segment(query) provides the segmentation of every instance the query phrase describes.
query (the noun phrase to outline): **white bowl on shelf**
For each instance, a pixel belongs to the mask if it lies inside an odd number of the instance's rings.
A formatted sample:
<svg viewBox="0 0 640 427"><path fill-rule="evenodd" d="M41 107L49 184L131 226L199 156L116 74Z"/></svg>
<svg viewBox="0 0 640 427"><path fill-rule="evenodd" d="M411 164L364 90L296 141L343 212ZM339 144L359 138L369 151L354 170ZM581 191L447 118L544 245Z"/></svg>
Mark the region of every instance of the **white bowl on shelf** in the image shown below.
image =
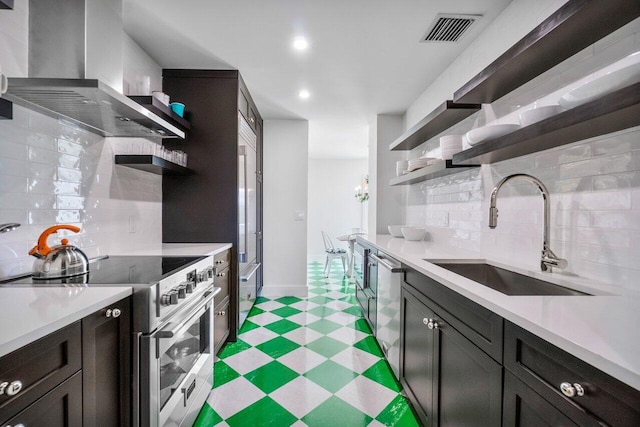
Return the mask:
<svg viewBox="0 0 640 427"><path fill-rule="evenodd" d="M425 234L425 232L424 228L414 227L408 227L404 226L406 227L401 227L401 231L403 236L404 236L405 240L412 241L418 241L423 239Z"/></svg>
<svg viewBox="0 0 640 427"><path fill-rule="evenodd" d="M403 235L401 229L406 226L404 225L389 225L388 228L388 230L391 236L394 237L403 237Z"/></svg>
<svg viewBox="0 0 640 427"><path fill-rule="evenodd" d="M494 139L508 134L518 130L521 126L518 124L498 124L494 125L489 125L471 130L466 134L469 144L473 146L484 141Z"/></svg>
<svg viewBox="0 0 640 427"><path fill-rule="evenodd" d="M577 87L561 97L557 102L567 109L573 108L613 92L640 81L640 62L635 62L625 67L615 71L610 72L601 77ZM640 56L640 51L628 56Z"/></svg>
<svg viewBox="0 0 640 427"><path fill-rule="evenodd" d="M530 110L525 111L519 114L520 124L524 127L528 126L560 113L560 112L564 111L564 107L560 105L551 105L547 106L543 106L534 108Z"/></svg>

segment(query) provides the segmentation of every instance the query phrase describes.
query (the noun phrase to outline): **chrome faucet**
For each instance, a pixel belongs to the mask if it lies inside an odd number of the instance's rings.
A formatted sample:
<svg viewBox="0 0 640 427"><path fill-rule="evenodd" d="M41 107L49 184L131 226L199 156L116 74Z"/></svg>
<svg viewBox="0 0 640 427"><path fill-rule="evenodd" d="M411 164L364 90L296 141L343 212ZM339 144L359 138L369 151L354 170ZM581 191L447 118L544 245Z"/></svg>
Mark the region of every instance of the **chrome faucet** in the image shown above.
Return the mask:
<svg viewBox="0 0 640 427"><path fill-rule="evenodd" d="M540 191L542 195L544 203L543 249L541 259L541 270L544 272L552 272L552 267L556 267L563 269L568 266L568 262L564 259L557 257L550 248L549 244L550 238L550 205L549 201L550 195L545 185L538 179L530 175L524 174L513 174L502 179L492 191L490 199L489 222L489 227L493 229L497 227L498 211L496 205L498 193L503 185L508 181L515 179L521 179L533 183Z"/></svg>

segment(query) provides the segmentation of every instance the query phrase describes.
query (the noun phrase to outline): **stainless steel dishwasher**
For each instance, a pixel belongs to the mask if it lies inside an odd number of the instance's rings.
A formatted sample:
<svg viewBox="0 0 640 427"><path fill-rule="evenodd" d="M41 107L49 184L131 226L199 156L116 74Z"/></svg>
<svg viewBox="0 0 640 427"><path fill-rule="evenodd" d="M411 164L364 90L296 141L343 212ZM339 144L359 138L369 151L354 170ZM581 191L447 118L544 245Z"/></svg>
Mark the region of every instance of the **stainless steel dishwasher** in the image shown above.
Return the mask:
<svg viewBox="0 0 640 427"><path fill-rule="evenodd" d="M401 263L379 250L378 253L368 255L377 262L377 326L376 337L396 377L399 378L400 342L400 309L401 299L400 292L404 269L402 269Z"/></svg>

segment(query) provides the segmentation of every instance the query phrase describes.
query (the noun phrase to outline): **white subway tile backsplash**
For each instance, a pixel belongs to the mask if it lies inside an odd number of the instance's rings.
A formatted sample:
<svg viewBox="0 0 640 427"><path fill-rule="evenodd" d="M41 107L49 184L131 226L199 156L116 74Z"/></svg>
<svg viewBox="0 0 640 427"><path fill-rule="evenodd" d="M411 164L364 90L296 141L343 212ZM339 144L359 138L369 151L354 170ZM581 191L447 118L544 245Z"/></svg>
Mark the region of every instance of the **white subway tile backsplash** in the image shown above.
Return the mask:
<svg viewBox="0 0 640 427"><path fill-rule="evenodd" d="M640 230L640 211L591 211L592 222L592 226L598 228L621 229Z"/></svg>
<svg viewBox="0 0 640 427"><path fill-rule="evenodd" d="M33 260L27 253L43 230L49 226L61 223L75 224L81 228L81 233L60 232L51 238L53 244L63 236L82 248L90 256L113 253L122 253L132 250L161 245L161 177L137 170L117 171L113 163L113 154L109 140L14 105L14 114L17 120L0 122L0 193L0 222L19 222L24 225L17 230L0 236L0 277L30 271ZM136 218L139 226L137 233L128 233L129 217ZM129 143L135 143L137 139L131 138Z"/></svg>

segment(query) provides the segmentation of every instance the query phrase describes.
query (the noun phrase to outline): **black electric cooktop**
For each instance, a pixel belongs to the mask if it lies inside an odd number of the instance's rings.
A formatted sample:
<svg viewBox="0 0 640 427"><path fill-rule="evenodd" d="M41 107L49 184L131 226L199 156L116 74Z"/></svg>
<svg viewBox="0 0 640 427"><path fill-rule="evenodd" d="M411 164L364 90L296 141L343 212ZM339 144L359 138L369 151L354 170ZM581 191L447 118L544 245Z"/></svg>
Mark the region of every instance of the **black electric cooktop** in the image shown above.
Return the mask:
<svg viewBox="0 0 640 427"><path fill-rule="evenodd" d="M49 286L71 284L100 285L151 285L156 283L175 272L206 257L184 257L178 256L172 257L150 256L111 256L89 262L89 274L61 279L38 280L28 277L19 278L14 280L0 282L0 286L26 285L31 286Z"/></svg>

